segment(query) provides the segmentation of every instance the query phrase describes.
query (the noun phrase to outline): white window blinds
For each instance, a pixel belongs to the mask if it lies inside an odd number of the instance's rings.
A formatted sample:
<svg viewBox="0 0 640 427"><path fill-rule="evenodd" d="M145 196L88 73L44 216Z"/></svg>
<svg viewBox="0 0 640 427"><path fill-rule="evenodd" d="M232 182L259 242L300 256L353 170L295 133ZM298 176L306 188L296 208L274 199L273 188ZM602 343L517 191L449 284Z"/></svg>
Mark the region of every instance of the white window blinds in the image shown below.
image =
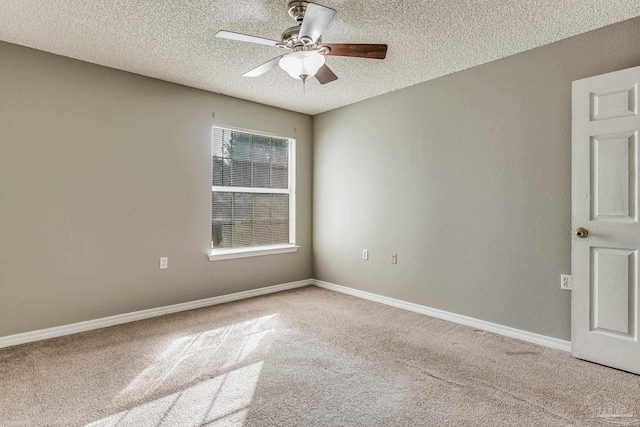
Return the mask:
<svg viewBox="0 0 640 427"><path fill-rule="evenodd" d="M294 243L290 240L292 197L292 185L289 175L289 164L291 157L293 140L266 136L213 127L212 134L212 249L223 249L274 245Z"/></svg>

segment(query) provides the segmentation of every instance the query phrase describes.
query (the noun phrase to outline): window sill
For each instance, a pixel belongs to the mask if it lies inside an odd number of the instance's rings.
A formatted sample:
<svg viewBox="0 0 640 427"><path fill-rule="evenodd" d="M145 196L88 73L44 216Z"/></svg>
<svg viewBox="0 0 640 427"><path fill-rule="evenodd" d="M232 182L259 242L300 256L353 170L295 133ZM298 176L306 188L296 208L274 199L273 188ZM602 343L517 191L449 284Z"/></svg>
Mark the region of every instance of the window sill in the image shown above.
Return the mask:
<svg viewBox="0 0 640 427"><path fill-rule="evenodd" d="M216 261L250 257L268 255L287 253L296 252L300 246L292 245L274 245L272 246L265 246L245 248L232 249L212 250L208 256L210 261Z"/></svg>

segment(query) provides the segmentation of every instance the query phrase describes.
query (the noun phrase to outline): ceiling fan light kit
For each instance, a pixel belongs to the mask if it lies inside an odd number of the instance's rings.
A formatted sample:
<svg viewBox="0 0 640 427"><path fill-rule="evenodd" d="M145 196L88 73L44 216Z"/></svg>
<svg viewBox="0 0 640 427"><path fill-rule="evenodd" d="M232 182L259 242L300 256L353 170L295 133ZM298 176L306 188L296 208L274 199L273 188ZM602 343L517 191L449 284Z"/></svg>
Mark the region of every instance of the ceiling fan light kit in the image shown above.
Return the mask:
<svg viewBox="0 0 640 427"><path fill-rule="evenodd" d="M290 53L279 59L279 66L293 78L300 79L305 75L305 77L314 76L325 63L325 57L317 51L306 51L303 50Z"/></svg>
<svg viewBox="0 0 640 427"><path fill-rule="evenodd" d="M387 45L373 44L322 44L321 36L336 14L335 10L318 4L304 1L291 1L288 6L288 14L299 24L285 30L282 34L280 41L222 30L217 32L215 36L220 38L260 44L277 47L288 52L273 59L243 74L246 77L257 77L278 66L293 78L300 79L305 82L308 77L314 76L322 85L338 79L325 62L325 56L335 56L356 57L374 59L384 59L386 55Z"/></svg>

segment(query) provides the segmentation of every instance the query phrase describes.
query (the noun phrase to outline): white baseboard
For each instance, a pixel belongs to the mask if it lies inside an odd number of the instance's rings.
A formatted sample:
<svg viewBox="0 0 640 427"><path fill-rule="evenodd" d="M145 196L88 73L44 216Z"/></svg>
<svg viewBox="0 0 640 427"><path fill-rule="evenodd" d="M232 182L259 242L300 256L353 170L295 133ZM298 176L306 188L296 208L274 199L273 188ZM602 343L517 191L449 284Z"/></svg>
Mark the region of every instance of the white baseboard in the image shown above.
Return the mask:
<svg viewBox="0 0 640 427"><path fill-rule="evenodd" d="M150 309L128 313L56 327L39 330L8 336L0 337L0 348L8 347L83 332L117 325L164 315L179 312L216 305L297 288L315 284L312 279L271 286L215 297Z"/></svg>
<svg viewBox="0 0 640 427"><path fill-rule="evenodd" d="M13 335L0 337L0 348L8 347L97 329L174 313L216 305L311 285L350 295L395 307L464 325L533 343L551 348L571 352L571 346L570 342L509 327L437 309L375 294L318 280L309 279L215 297L134 312L66 325Z"/></svg>
<svg viewBox="0 0 640 427"><path fill-rule="evenodd" d="M543 346L568 352L571 352L571 342L509 327L473 318L425 306L383 296L347 287L318 280L313 280L314 285L326 289L342 293L391 306L449 321L486 331L529 342Z"/></svg>

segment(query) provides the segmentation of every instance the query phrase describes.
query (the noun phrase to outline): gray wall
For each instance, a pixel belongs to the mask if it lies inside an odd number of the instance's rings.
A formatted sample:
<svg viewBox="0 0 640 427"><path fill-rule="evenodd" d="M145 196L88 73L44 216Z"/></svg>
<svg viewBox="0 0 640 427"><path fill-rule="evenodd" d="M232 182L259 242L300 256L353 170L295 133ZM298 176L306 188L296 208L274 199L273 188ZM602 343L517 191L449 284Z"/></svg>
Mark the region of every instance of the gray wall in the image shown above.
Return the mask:
<svg viewBox="0 0 640 427"><path fill-rule="evenodd" d="M311 278L311 213L312 121L308 116L200 91L0 42L0 336L12 334L277 284ZM297 137L297 237L301 248L297 253L212 262L206 256L210 247L210 144L213 110L216 123ZM159 256L169 256L169 270L159 270Z"/></svg>
<svg viewBox="0 0 640 427"><path fill-rule="evenodd" d="M570 273L571 82L580 78L640 65L640 19L634 19L501 60L325 113L314 117L314 197L313 204L314 278L558 338L570 339L570 293L559 290L560 273ZM398 265L389 264L390 252L398 252ZM370 251L370 261L361 260L364 247Z"/></svg>

